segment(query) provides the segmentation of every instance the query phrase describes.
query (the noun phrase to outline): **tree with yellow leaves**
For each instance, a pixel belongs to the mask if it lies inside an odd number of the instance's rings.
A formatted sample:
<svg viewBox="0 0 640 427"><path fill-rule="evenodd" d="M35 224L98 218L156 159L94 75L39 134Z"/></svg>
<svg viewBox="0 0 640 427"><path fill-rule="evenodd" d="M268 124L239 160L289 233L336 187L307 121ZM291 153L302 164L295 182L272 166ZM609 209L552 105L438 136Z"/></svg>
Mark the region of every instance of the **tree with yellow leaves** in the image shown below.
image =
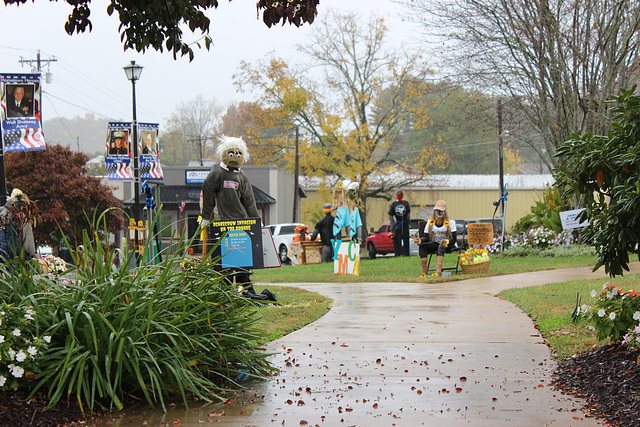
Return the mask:
<svg viewBox="0 0 640 427"><path fill-rule="evenodd" d="M398 149L399 136L405 128L426 126L428 122L428 106L411 101L423 95L425 80L431 73L419 54L409 52L386 45L387 29L382 18L372 17L366 22L362 22L357 15L332 12L316 29L310 43L298 48L308 59L304 69L291 67L281 59L274 58L255 64L242 63L240 72L234 78L239 89L258 93L260 105L271 112L274 127L288 123L299 127L302 140L299 145L300 171L309 176L330 176L337 180L349 179L360 184L360 203L365 230L366 226L366 202L368 198L390 198L397 188L405 187L424 178L433 165L447 160L438 144L424 145L418 155L414 154L410 163L393 155ZM295 159L292 149L285 152L285 159L292 168ZM270 143L285 145L274 136ZM284 132L282 137L291 146L290 137Z"/></svg>

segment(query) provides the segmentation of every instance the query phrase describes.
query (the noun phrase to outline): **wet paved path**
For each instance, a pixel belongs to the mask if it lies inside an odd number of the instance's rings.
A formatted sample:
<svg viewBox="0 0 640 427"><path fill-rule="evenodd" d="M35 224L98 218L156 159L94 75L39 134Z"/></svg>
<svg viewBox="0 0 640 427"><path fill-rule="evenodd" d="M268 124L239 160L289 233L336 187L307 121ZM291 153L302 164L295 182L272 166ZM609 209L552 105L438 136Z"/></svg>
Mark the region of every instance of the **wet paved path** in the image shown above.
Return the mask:
<svg viewBox="0 0 640 427"><path fill-rule="evenodd" d="M555 365L550 356L550 351L526 314L508 302L492 296L504 289L584 278L606 278L603 272L593 273L586 267L469 280L438 284L396 283L324 284L290 284L334 298L334 307L324 317L306 327L272 343L268 350L274 353L273 362L282 372L270 381L258 384L238 397L233 405L207 405L187 410L175 407L165 414L158 412L130 412L115 415L96 424L101 426L158 425L198 426L204 424L231 426L439 426L449 424L477 426L593 426L601 423L583 413L584 401L553 391L551 374ZM636 263L632 265L632 272L640 272L640 266Z"/></svg>

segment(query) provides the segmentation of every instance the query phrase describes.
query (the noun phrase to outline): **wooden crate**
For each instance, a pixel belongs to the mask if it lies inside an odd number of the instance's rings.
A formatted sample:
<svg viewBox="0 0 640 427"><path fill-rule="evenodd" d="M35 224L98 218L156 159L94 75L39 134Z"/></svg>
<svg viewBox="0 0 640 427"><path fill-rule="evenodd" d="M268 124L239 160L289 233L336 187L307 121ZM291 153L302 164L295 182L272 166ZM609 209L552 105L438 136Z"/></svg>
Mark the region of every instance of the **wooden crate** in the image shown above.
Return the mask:
<svg viewBox="0 0 640 427"><path fill-rule="evenodd" d="M323 246L321 242L302 242L302 256L301 263L302 265L309 264L317 264L321 263L321 252Z"/></svg>

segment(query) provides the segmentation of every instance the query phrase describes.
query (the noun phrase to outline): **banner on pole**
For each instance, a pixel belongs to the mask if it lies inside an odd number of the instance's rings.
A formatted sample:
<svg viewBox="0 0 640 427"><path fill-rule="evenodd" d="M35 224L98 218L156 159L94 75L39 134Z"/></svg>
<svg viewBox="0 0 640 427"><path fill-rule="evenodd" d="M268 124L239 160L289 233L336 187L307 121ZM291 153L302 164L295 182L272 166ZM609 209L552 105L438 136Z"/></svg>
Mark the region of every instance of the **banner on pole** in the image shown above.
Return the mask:
<svg viewBox="0 0 640 427"><path fill-rule="evenodd" d="M163 180L163 173L159 158L159 146L158 142L159 124L151 123L138 123L138 134L139 138L138 145L140 176L140 180Z"/></svg>
<svg viewBox="0 0 640 427"><path fill-rule="evenodd" d="M13 73L11 74L0 74L0 102L1 106L0 117L5 152L41 150L46 149L44 137L42 132L41 115L41 96L40 73L19 74Z"/></svg>
<svg viewBox="0 0 640 427"><path fill-rule="evenodd" d="M106 139L106 144L105 167L107 175L107 179L114 180L133 180L133 171L131 165L130 143L129 138L131 131L131 122L109 122Z"/></svg>

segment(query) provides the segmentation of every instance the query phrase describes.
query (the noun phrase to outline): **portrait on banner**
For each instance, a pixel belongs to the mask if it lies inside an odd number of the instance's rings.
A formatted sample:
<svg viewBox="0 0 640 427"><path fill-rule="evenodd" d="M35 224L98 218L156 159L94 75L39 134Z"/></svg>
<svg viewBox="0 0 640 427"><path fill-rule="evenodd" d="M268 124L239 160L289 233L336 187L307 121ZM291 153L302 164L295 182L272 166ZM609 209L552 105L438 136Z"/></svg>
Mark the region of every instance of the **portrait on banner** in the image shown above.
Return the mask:
<svg viewBox="0 0 640 427"><path fill-rule="evenodd" d="M128 130L124 129L110 129L108 135L108 155L129 155L129 140L128 136L129 134Z"/></svg>
<svg viewBox="0 0 640 427"><path fill-rule="evenodd" d="M34 100L35 86L32 84L6 84L5 94L6 116L8 118L29 118L34 117Z"/></svg>

